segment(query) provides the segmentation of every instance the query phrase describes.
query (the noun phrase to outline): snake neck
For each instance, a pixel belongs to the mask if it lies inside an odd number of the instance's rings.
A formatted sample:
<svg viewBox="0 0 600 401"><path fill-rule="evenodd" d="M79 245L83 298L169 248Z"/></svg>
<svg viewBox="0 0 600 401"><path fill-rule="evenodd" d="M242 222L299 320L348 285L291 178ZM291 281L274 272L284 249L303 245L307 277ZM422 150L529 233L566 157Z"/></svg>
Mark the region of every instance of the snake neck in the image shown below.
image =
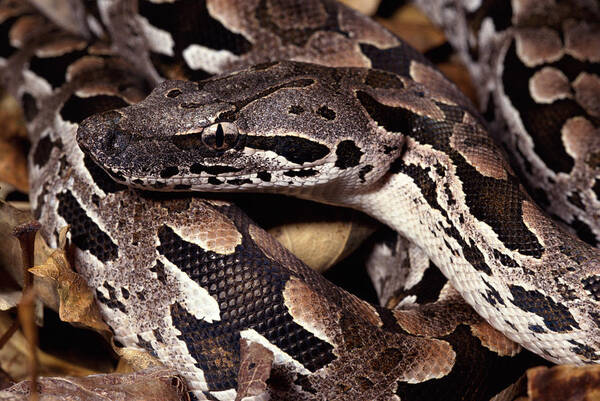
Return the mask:
<svg viewBox="0 0 600 401"><path fill-rule="evenodd" d="M600 360L600 355L592 354L583 357L574 349L567 350L558 346L552 350L544 347L554 334L570 336L571 341L583 344L590 343L588 332L600 333L594 322L600 302L589 294L599 270L599 252L562 231L529 200L522 201L518 219L510 219L510 213L498 213L496 226L478 219L465 200L465 187L450 164L442 168L435 162L430 164L413 153L404 156L402 162L394 163L389 174L374 187L351 196L339 197L328 202L358 209L385 223L426 251L427 255L475 310L504 334L536 353L544 353L550 360L580 364ZM500 228L509 226L522 239L531 232L531 240L522 242L523 246L516 247ZM533 300L543 306L537 309L528 307ZM531 321L538 322L535 330L531 329ZM527 324L523 318L526 314L530 320Z"/></svg>

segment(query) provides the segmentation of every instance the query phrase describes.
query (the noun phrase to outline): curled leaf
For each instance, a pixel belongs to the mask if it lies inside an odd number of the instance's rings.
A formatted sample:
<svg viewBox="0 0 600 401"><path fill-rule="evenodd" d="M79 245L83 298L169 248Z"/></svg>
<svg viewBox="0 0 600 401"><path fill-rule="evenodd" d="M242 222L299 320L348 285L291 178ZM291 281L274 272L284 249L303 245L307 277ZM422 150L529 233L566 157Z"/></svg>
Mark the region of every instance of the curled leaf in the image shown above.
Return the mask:
<svg viewBox="0 0 600 401"><path fill-rule="evenodd" d="M109 334L110 330L102 318L95 302L94 295L84 279L77 273L71 269L64 250L59 249L52 252L46 261L42 264L28 270L36 276L49 278L56 281L59 298L59 317L64 321L79 324Z"/></svg>
<svg viewBox="0 0 600 401"><path fill-rule="evenodd" d="M355 218L335 221L299 222L273 227L268 232L300 259L312 268L320 272L324 271L350 254L370 235L375 231L376 226L369 221Z"/></svg>
<svg viewBox="0 0 600 401"><path fill-rule="evenodd" d="M0 270L6 271L19 285L23 285L23 271L22 250L18 238L14 236L15 228L35 221L31 215L27 212L22 211L15 208L5 202L0 200L0 244L3 244L0 248Z"/></svg>
<svg viewBox="0 0 600 401"><path fill-rule="evenodd" d="M133 348L119 348L113 344L113 348L121 358L117 367L116 372L121 373L126 373L143 370L152 367L163 366L161 362L146 351Z"/></svg>
<svg viewBox="0 0 600 401"><path fill-rule="evenodd" d="M246 339L240 339L240 366L238 376L238 384L237 395L235 401L242 401L246 399L256 399L260 396L265 396L267 389L267 380L270 376L274 357L272 352L259 343L247 341Z"/></svg>

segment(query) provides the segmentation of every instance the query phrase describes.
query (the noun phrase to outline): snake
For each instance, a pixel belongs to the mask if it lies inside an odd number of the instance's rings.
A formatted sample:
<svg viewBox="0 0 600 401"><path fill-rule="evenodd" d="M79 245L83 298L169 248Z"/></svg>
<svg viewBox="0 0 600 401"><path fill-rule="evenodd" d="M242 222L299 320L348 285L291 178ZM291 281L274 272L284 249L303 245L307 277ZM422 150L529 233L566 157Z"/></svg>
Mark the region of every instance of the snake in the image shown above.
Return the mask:
<svg viewBox="0 0 600 401"><path fill-rule="evenodd" d="M75 268L94 290L98 304L119 345L145 349L186 378L193 400L265 399L326 400L510 399L519 371L508 367L539 363L509 338L554 362L597 362L598 251L565 232L535 206L494 143L475 107L420 54L365 16L332 2L257 1L253 2L201 1L105 1L80 3L85 29L65 31L56 20L19 1L0 2L1 49L0 78L3 86L22 103L32 148L29 156L32 206L47 241L56 246L60 228L69 224ZM393 310L369 304L330 283L297 259L230 202L175 191L275 191L363 210L383 221L424 250L450 280L433 303ZM261 394L251 394L251 384L263 376ZM508 372L498 379L491 371Z"/></svg>
<svg viewBox="0 0 600 401"><path fill-rule="evenodd" d="M118 181L146 189L188 191L268 191L288 194L330 204L355 208L387 224L423 249L470 305L494 327L525 347L558 363L589 363L600 360L599 293L600 254L598 250L578 240L552 221L530 198L495 143L490 138L483 120L439 73L420 61L405 62L408 72L391 75L370 69L330 67L283 61L192 84L173 80L162 83L143 101L133 106L95 116L83 122L78 133L79 143L88 154Z"/></svg>
<svg viewBox="0 0 600 401"><path fill-rule="evenodd" d="M593 1L575 1L560 5L553 1L545 1L535 4L519 0L503 10L494 2L479 5L463 1L443 1L421 2L421 6L430 10L430 17L445 29L454 48L458 49L479 91L479 102L484 110L492 136L507 149L512 165L516 167L524 184L537 203L556 220L571 227L571 231L584 241L596 247L600 232L598 216L599 192L596 153L598 146L595 133L600 115L598 108L598 61L598 25L600 10L598 3ZM517 78L527 86L509 85L510 81ZM493 17L485 19L486 13Z"/></svg>

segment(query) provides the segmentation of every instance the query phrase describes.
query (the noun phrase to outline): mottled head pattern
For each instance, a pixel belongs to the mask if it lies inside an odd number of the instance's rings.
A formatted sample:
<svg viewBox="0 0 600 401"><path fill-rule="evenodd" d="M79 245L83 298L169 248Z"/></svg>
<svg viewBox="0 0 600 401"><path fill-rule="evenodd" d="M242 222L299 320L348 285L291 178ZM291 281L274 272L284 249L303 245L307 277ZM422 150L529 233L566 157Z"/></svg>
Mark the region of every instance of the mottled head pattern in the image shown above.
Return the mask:
<svg viewBox="0 0 600 401"><path fill-rule="evenodd" d="M167 81L158 86L147 99L133 106L93 116L82 123L77 136L80 146L99 164L118 180L152 189L213 191L238 189L261 190L285 186L291 189L309 186L319 188L333 180L344 190L355 191L357 185L367 185L379 179L402 150L403 133L386 131L378 127L361 106L355 95L355 90L366 91L389 83L389 91L397 91L403 87L402 81L391 74L375 72L357 68L336 69L300 63L284 62L256 67L241 72L196 83L180 81Z"/></svg>

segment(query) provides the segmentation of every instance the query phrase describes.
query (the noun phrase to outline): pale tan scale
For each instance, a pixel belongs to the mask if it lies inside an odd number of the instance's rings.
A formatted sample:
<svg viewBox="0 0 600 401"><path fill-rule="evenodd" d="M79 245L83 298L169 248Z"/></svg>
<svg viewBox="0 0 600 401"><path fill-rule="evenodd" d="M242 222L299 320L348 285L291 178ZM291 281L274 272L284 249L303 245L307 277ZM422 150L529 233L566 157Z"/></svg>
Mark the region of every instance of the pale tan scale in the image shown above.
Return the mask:
<svg viewBox="0 0 600 401"><path fill-rule="evenodd" d="M528 28L523 28L518 30L515 35L516 43L516 52L528 67L533 67L545 63L549 63L559 60L563 55L563 44L557 31L545 27L540 29Z"/></svg>
<svg viewBox="0 0 600 401"><path fill-rule="evenodd" d="M600 78L597 74L581 73L576 78L572 85L575 92L575 98L580 105L586 110L589 115L596 117L600 117L600 97L598 96L600 93Z"/></svg>
<svg viewBox="0 0 600 401"><path fill-rule="evenodd" d="M470 326L471 331L475 336L479 338L483 346L484 346L492 351L504 356L513 356L518 354L521 350L521 346L517 343L498 333L491 325L484 321L481 321Z"/></svg>
<svg viewBox="0 0 600 401"><path fill-rule="evenodd" d="M581 116L577 116L567 120L561 131L562 135L562 139L565 146L566 151L577 160L586 160L590 155L589 150L600 147L600 138L598 137L599 129L592 124L589 120Z"/></svg>
<svg viewBox="0 0 600 401"><path fill-rule="evenodd" d="M295 321L319 338L326 341L334 346L341 333L336 330L337 328L334 322L340 319L339 312L329 306L328 300L314 291L299 279L293 278L287 282L283 293L284 303Z"/></svg>
<svg viewBox="0 0 600 401"><path fill-rule="evenodd" d="M183 219L180 225L173 225L172 227L176 233L189 242L197 244L203 249L220 254L230 254L234 252L237 246L241 244L242 240L242 235L231 220L221 214L217 213L214 209L206 207L199 210L195 210ZM194 223L200 221L200 224Z"/></svg>
<svg viewBox="0 0 600 401"><path fill-rule="evenodd" d="M540 103L550 104L557 100L572 97L571 86L568 79L562 71L552 67L545 67L538 71L529 79L529 89L534 100Z"/></svg>
<svg viewBox="0 0 600 401"><path fill-rule="evenodd" d="M478 146L470 146L466 143L474 137L473 132L474 131L482 135L474 135L484 139L486 137L484 131L477 125L469 125L458 123L454 125L454 132L450 139L450 145L463 155L469 164L475 167L479 173L485 176L503 180L507 180L507 172L504 167L504 163L503 159L495 149L486 146L482 144L478 144Z"/></svg>
<svg viewBox="0 0 600 401"><path fill-rule="evenodd" d="M579 59L591 62L600 62L600 33L598 29L598 23L592 23L580 21L567 20L563 26L565 41L565 52Z"/></svg>

